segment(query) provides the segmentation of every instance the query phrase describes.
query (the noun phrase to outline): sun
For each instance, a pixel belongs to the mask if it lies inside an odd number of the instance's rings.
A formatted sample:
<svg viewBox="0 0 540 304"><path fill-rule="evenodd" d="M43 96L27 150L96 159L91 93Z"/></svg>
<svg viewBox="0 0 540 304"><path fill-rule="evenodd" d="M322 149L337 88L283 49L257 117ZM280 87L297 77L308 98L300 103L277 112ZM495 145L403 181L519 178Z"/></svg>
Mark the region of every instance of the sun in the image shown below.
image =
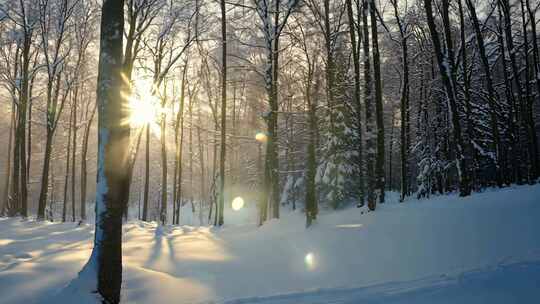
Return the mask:
<svg viewBox="0 0 540 304"><path fill-rule="evenodd" d="M148 124L152 124L156 122L158 114L158 107L152 99L142 99L130 98L129 102L130 116L129 120L132 127L140 128Z"/></svg>
<svg viewBox="0 0 540 304"><path fill-rule="evenodd" d="M141 128L149 124L153 130L157 124L159 117L162 112L162 110L157 97L153 95L152 84L147 81L139 80L133 83L131 91L132 91L131 95L128 97L129 101L128 105L129 115L129 123L132 128Z"/></svg>

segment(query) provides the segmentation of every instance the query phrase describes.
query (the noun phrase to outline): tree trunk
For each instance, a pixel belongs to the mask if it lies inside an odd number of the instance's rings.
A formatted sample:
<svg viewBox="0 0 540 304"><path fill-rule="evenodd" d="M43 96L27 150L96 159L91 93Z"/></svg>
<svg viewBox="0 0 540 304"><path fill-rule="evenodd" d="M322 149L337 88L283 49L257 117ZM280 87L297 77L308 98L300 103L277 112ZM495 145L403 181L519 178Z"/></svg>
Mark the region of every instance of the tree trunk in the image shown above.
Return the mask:
<svg viewBox="0 0 540 304"><path fill-rule="evenodd" d="M145 156L145 182L144 186L143 207L143 211L142 220L144 221L148 221L148 211L149 189L149 181L150 175L149 177L150 165L150 126L148 122L145 127L146 131L146 135Z"/></svg>
<svg viewBox="0 0 540 304"><path fill-rule="evenodd" d="M187 65L187 61L182 74L182 80L180 100L180 104L176 120L175 138L176 146L175 164L176 172L176 177L174 189L175 189L173 203L175 207L175 213L173 216L176 220L175 224L179 224L180 210L181 208L182 190L183 162L182 161L183 151L184 129L184 110L186 81Z"/></svg>
<svg viewBox="0 0 540 304"><path fill-rule="evenodd" d="M48 219L52 222L54 221L54 215L53 204L54 206L56 201L55 196L55 180L54 163L50 168L50 177L51 183L50 181L51 189L50 194Z"/></svg>
<svg viewBox="0 0 540 304"><path fill-rule="evenodd" d="M525 15L526 15L524 4L524 0L520 0L522 21L524 57L525 83L525 102L526 100L525 107L528 140L530 169L529 170L529 179L530 183L534 183L538 176L539 167L538 162L538 141L536 131L535 120L534 122L533 94L531 88L531 77L529 63L529 47L528 38ZM536 36L532 39L536 41ZM540 76L535 75L535 79Z"/></svg>
<svg viewBox="0 0 540 304"><path fill-rule="evenodd" d="M395 117L394 108L392 107L390 133L389 143L388 162L388 176L387 187L389 191L392 191L393 187L393 163L392 165L393 159L393 149L395 122Z"/></svg>
<svg viewBox="0 0 540 304"><path fill-rule="evenodd" d="M306 210L306 227L309 227L316 218L318 213L318 208L315 177L317 168L315 145L315 136L317 125L316 110L316 106L312 100L311 91L313 71L312 71L311 66L307 68L310 69L306 86L306 100L308 108L309 138L307 151L306 178L306 194L305 198Z"/></svg>
<svg viewBox="0 0 540 304"><path fill-rule="evenodd" d="M46 90L46 102L48 110L46 114L46 135L49 141L49 145L52 145L52 139L53 139L60 113L62 112L63 106L57 111L60 92L61 73L59 72L55 75L48 74ZM52 148L50 147L45 149L40 195L38 203L38 211L37 218L41 220L45 217L44 211L46 206L48 193L49 164L52 152ZM71 145L71 136L73 115L75 115L72 108L70 114L69 128L70 136L66 145ZM65 100L66 99L62 99L62 106ZM69 156L67 158L69 162ZM66 178L66 184L67 182L67 176Z"/></svg>
<svg viewBox="0 0 540 304"><path fill-rule="evenodd" d="M400 195L400 202L403 202L409 191L408 178L408 153L409 145L408 147L409 140L408 136L409 124L409 75L408 52L408 34L399 16L398 9L398 5L396 0L392 0L392 4L394 9L394 13L399 29L402 61L403 77L400 104L400 114L401 118L400 135ZM393 183L391 179L389 183Z"/></svg>
<svg viewBox="0 0 540 304"><path fill-rule="evenodd" d="M21 216L26 217L28 216L27 196L28 196L27 189L27 182L26 148L26 122L29 86L29 66L30 60L29 55L31 46L32 30L27 28L26 21L25 22L24 37L22 53L22 78L17 127L17 138L19 142L19 153L17 161L20 163L20 181L18 181L18 189L20 192L20 196L18 198Z"/></svg>
<svg viewBox="0 0 540 304"><path fill-rule="evenodd" d="M167 169L168 165L167 160L166 137L166 116L164 112L161 116L161 132L160 136L161 146L162 173L161 184L161 195L160 220L161 224L165 225L167 221L167 199L168 201L167 192ZM166 97L163 97L162 108L165 108Z"/></svg>
<svg viewBox="0 0 540 304"><path fill-rule="evenodd" d="M73 106L70 111L70 117L68 126L68 139L67 143L66 162L66 167L64 183L63 196L62 222L66 222L67 212L67 203L68 183L71 161L70 162L71 154L71 146L72 126L72 122L74 113L73 110Z"/></svg>
<svg viewBox="0 0 540 304"><path fill-rule="evenodd" d="M190 95L189 100L189 104L188 108L189 114L189 186L189 195L193 210L194 208L194 197L193 174L193 119L193 104L192 95ZM200 199L199 202L199 224L202 225L202 204Z"/></svg>
<svg viewBox="0 0 540 304"><path fill-rule="evenodd" d="M13 134L15 138L11 139L13 140L12 152L13 158L12 183L10 189L8 189L8 194L6 194L7 200L5 204L7 209L8 216L14 216L17 212L18 206L19 184L19 140L17 136L18 134L18 118L19 108L16 102L16 98L17 90L15 86L13 86L11 93L13 99L12 104L12 122ZM17 44L15 54L16 59L13 65L14 67L13 78L17 78L19 71L19 54L21 49L19 44Z"/></svg>
<svg viewBox="0 0 540 304"><path fill-rule="evenodd" d="M4 215L10 210L9 199L10 178L11 176L11 157L12 153L11 153L13 138L13 133L15 121L15 103L11 103L12 109L9 130L7 152L7 159L6 166L5 181L3 190L2 195L3 193L2 200L2 208L0 208L0 216Z"/></svg>
<svg viewBox="0 0 540 304"><path fill-rule="evenodd" d="M93 268L97 276L97 291L106 303L119 303L122 277L122 213L129 194L127 191L129 179L129 126L124 123L128 114L125 110L128 100L123 98L121 93L124 86L122 78L122 47L123 35L117 33L123 33L124 21L124 0L104 0L102 5L100 57L97 87L97 99L99 112L98 131L98 165L96 199L96 218L94 248L87 266Z"/></svg>
<svg viewBox="0 0 540 304"><path fill-rule="evenodd" d="M71 178L72 181L71 186L71 200L72 222L75 222L76 218L75 213L76 198L75 194L76 184L76 162L77 140L77 116L78 90L77 86L73 95L73 105L74 109L73 122L72 147L72 151Z"/></svg>
<svg viewBox="0 0 540 304"><path fill-rule="evenodd" d="M514 45L512 29L511 12L510 4L508 0L501 0L497 2L502 11L502 16L504 20L504 35L510 61L510 67L512 72L512 76L516 89L517 100L520 106L515 107L518 124L518 128L517 132L519 135L521 127L525 128L526 134L529 135L526 119L524 116L527 115L523 112L524 106L527 101L523 96L523 89L520 76L520 69L518 68L516 55L517 51ZM530 174L532 162L529 155L528 169ZM518 147L518 151L523 150ZM530 152L530 146L528 144L529 150ZM521 143L517 144L521 146Z"/></svg>
<svg viewBox="0 0 540 304"><path fill-rule="evenodd" d="M279 78L279 37L278 28L279 26L280 0L275 0L274 21L274 41L272 55L273 62L272 65L272 94L273 96L271 106L270 123L269 127L271 131L272 140L269 140L267 147L270 158L269 159L269 171L271 184L270 191L271 191L270 198L272 209L272 218L280 218L280 209L279 170L278 141L278 135L277 131L278 127L279 95L278 96Z"/></svg>
<svg viewBox="0 0 540 304"><path fill-rule="evenodd" d="M529 23L531 27L532 40L533 50L533 56L534 69L533 67L535 77L535 81L537 92L537 98L540 99L540 64L539 60L540 52L538 45L538 38L536 30L536 26L537 22L535 16L535 12L531 8L529 0L525 0L527 10L529 17Z"/></svg>
<svg viewBox="0 0 540 304"><path fill-rule="evenodd" d="M373 212L376 208L376 200L375 189L376 185L374 168L375 152L376 147L374 142L375 136L374 131L375 127L373 117L373 108L371 70L369 37L368 12L368 0L363 0L362 11L363 37L364 73L364 96L366 123L366 165L367 187L367 198L368 208Z"/></svg>
<svg viewBox="0 0 540 304"><path fill-rule="evenodd" d="M81 150L81 166L80 179L81 187L80 191L81 203L81 208L80 212L81 220L84 221L86 220L86 202L87 180L87 161L88 141L91 127L96 111L97 107L97 103L95 103L89 118L86 123L84 133L83 142Z"/></svg>
<svg viewBox="0 0 540 304"><path fill-rule="evenodd" d="M47 196L49 181L48 183L51 153L52 149L53 133L48 130L46 136L44 160L41 179L41 187L38 206L38 211L37 218L42 221L45 217L45 209L47 201Z"/></svg>
<svg viewBox="0 0 540 304"><path fill-rule="evenodd" d="M471 90L470 92L471 84L471 79L467 67L468 67L467 52L467 42L465 32L465 22L463 9L461 0L459 0L458 5L460 24L461 53L462 61L462 75L464 86L463 91L465 102L466 134L465 132L466 143L468 142L467 146L468 152L472 156L471 171L471 186L474 190L477 180L478 154L475 149L473 143L475 139L474 130L474 123L472 119Z"/></svg>
<svg viewBox="0 0 540 304"><path fill-rule="evenodd" d="M455 146L455 155L458 174L460 196L468 196L470 192L469 176L468 171L467 160L464 153L463 142L455 91L455 83L451 74L453 65L450 61L450 68L448 63L453 53L451 45L447 45L448 49L444 55L434 19L431 0L424 0L424 4L426 12L427 21L437 60L440 74L445 90L450 110L451 121L453 129L453 138ZM443 0L443 19L448 19L448 0ZM448 36L447 40L451 39Z"/></svg>
<svg viewBox="0 0 540 304"><path fill-rule="evenodd" d="M508 178L508 183L517 182L515 183L522 184L522 179L520 165L520 156L519 141L520 135L518 131L520 127L517 117L514 94L507 66L506 53L503 36L504 36L503 16L500 4L497 6L499 21L497 28L497 32L499 48L501 55L502 70L504 78L505 95L509 109L508 119L506 121L508 125L510 141L508 149L508 154L511 160L512 172L511 177Z"/></svg>
<svg viewBox="0 0 540 304"><path fill-rule="evenodd" d="M28 117L27 138L27 155L25 160L26 162L26 174L29 178L30 174L30 173L32 154L32 107L33 103L32 98L32 92L34 77L32 77L30 83L28 96L29 94L28 101Z"/></svg>
<svg viewBox="0 0 540 304"><path fill-rule="evenodd" d="M225 0L220 0L221 12L221 20L222 48L221 87L221 124L220 159L219 184L219 209L215 211L219 213L217 226L222 226L224 223L224 218L223 214L224 210L225 182L225 173L226 151L226 117L227 95L227 46L226 15L226 9Z"/></svg>
<svg viewBox="0 0 540 304"><path fill-rule="evenodd" d="M200 176L200 210L202 213L202 206L205 201L207 196L206 189L206 173L205 175L206 170L204 158L204 152L203 143L201 140L201 125L202 121L201 116L200 105L197 112L198 116L197 135L198 148L201 173ZM210 213L208 219L210 222Z"/></svg>
<svg viewBox="0 0 540 304"><path fill-rule="evenodd" d="M479 51L479 53L485 75L486 85L486 89L488 92L488 101L490 120L490 124L493 136L493 149L495 152L493 159L496 171L496 180L499 187L502 187L503 183L502 176L501 159L502 151L500 135L498 124L497 109L497 97L494 85L493 86L492 74L485 48L484 39L481 32L480 24L478 20L475 7L471 0L466 0L466 3L469 9L470 15L474 28Z"/></svg>
<svg viewBox="0 0 540 304"><path fill-rule="evenodd" d="M376 187L378 188L379 192L378 198L380 203L384 203L385 199L385 142L383 112L382 89L382 84L380 66L380 59L378 43L378 34L376 14L376 9L374 0L369 0L370 15L371 23L371 33L373 57L375 98L377 134L377 153L375 175L376 173Z"/></svg>
<svg viewBox="0 0 540 304"><path fill-rule="evenodd" d="M533 68L537 94L537 99L540 100L540 51L538 45L538 38L536 30L536 26L537 22L535 16L535 14L531 8L529 0L525 0L526 5L529 16L529 23L531 26L532 39L533 51L532 57L533 57L534 68ZM532 129L535 131L534 135L535 143L534 141L536 153L534 156L536 164L536 170L534 178L537 178L540 174L540 161L538 158L538 149L536 137L536 129ZM531 110L531 115L535 115L534 114Z"/></svg>

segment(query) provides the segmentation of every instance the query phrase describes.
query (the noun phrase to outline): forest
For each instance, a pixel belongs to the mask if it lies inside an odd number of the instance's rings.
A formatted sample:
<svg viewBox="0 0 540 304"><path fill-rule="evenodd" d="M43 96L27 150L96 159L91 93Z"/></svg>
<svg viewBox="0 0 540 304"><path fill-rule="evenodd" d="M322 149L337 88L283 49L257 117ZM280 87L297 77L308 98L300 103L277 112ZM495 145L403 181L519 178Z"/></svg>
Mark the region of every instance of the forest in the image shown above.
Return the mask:
<svg viewBox="0 0 540 304"><path fill-rule="evenodd" d="M120 303L123 223L154 223L159 227L233 227L236 211L249 210L245 220L253 223L252 230L271 229L294 218L305 230L319 229L325 218L353 212L360 216L383 217L395 203L426 202L454 196L457 202L474 200L487 192L523 189L523 197L540 200L536 185L540 176L540 155L537 134L540 130L540 2L533 0L1 0L0 7L0 216L5 224L14 219L44 223L74 223L69 227L95 227L92 252L79 277L95 269L97 292L105 303ZM531 214L540 212L531 204Z"/></svg>

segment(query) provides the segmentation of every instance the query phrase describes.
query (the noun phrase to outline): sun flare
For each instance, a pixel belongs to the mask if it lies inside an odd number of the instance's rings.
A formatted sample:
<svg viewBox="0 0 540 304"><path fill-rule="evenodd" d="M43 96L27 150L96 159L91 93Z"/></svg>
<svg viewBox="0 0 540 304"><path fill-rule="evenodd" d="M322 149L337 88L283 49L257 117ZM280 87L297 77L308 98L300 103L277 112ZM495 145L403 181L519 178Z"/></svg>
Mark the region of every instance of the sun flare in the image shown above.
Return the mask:
<svg viewBox="0 0 540 304"><path fill-rule="evenodd" d="M163 113L157 97L153 95L152 85L149 82L140 80L133 83L132 90L132 94L128 97L129 101L128 105L129 113L129 123L132 128L141 128L149 124L152 130L156 130L160 114Z"/></svg>
<svg viewBox="0 0 540 304"><path fill-rule="evenodd" d="M313 270L316 266L316 262L315 255L311 252L308 252L304 258L304 261L306 266L309 270Z"/></svg>
<svg viewBox="0 0 540 304"><path fill-rule="evenodd" d="M255 136L255 138L258 142L263 143L267 141L267 136L266 134L262 132L258 132Z"/></svg>
<svg viewBox="0 0 540 304"><path fill-rule="evenodd" d="M132 98L129 103L130 109L130 124L134 127L142 127L147 124L151 124L156 122L157 117L158 113L158 108L155 103L148 99L143 99L139 100Z"/></svg>
<svg viewBox="0 0 540 304"><path fill-rule="evenodd" d="M239 197L235 197L237 198L234 198L231 204L234 211L238 211L243 208L244 204L244 202L243 198Z"/></svg>

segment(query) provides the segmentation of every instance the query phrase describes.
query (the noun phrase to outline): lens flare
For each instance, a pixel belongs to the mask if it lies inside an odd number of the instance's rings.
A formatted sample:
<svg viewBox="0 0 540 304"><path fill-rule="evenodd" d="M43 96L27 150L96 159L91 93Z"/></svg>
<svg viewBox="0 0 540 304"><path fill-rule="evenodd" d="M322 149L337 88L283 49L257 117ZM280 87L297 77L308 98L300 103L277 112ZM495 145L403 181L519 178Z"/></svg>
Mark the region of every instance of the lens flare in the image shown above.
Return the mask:
<svg viewBox="0 0 540 304"><path fill-rule="evenodd" d="M304 259L305 264L306 266L309 270L313 270L316 266L316 261L315 256L312 252L308 252L310 253L307 253Z"/></svg>
<svg viewBox="0 0 540 304"><path fill-rule="evenodd" d="M232 209L235 211L238 211L243 208L244 204L244 202L243 198L239 197L235 197L237 198L234 198L231 205L232 205Z"/></svg>
<svg viewBox="0 0 540 304"><path fill-rule="evenodd" d="M263 143L267 141L267 135L261 132L260 132L255 135L255 139L259 142Z"/></svg>

